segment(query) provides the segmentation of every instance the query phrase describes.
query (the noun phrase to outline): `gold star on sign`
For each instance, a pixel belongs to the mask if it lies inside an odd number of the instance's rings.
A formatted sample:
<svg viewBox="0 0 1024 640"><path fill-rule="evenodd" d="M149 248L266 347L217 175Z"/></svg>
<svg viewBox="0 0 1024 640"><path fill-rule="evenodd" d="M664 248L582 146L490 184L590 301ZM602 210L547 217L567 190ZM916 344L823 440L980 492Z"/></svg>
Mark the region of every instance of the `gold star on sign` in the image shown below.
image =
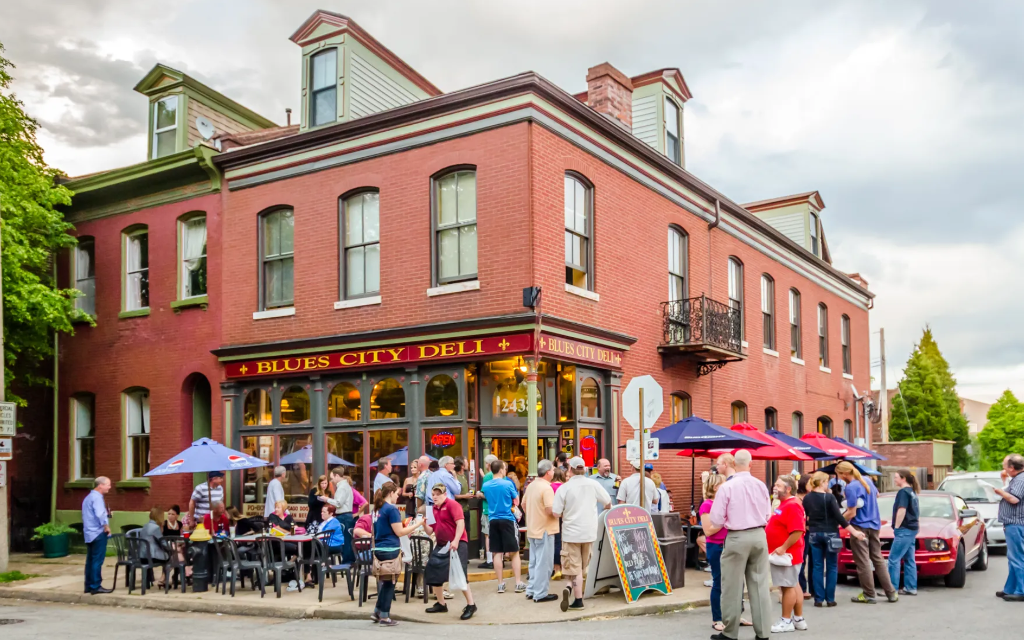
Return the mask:
<svg viewBox="0 0 1024 640"><path fill-rule="evenodd" d="M244 375L246 374L248 370L247 366L243 364L240 369L240 372Z"/></svg>
<svg viewBox="0 0 1024 640"><path fill-rule="evenodd" d="M507 349L510 344L507 340L503 338L503 339L498 345L503 351Z"/></svg>

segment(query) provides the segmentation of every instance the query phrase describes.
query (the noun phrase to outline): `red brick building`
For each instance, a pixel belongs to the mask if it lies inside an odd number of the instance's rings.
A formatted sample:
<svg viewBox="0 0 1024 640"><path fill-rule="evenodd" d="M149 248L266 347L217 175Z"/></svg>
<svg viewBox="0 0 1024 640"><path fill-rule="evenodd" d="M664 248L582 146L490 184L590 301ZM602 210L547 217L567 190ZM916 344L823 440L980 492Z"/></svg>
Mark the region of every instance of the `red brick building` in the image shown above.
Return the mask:
<svg viewBox="0 0 1024 640"><path fill-rule="evenodd" d="M527 416L536 412L541 457L564 451L626 464L618 445L633 435L621 418L620 391L633 376L651 373L665 389L666 413L655 429L693 413L724 425L742 421L796 433L817 429L856 438L854 390L869 387L868 314L872 293L833 267L820 218L824 203L817 192L740 205L686 171L682 111L691 92L677 69L627 76L606 63L588 71L588 91L574 96L531 72L445 95L346 17L318 11L292 37L303 53L300 125L279 128L180 73L139 86L153 104L151 154L163 144L174 153L139 164L129 186L102 174L71 181L78 194L71 215L81 237L93 239L94 277L72 257L68 283L94 288L96 327L82 329L61 347L62 449L60 509L75 510L89 477L108 474L120 489L109 500L117 510L138 512L153 504L185 503L191 479L139 479L147 464L156 465L204 433L289 468L288 497L302 504L313 478L335 464L349 464L362 489L371 482L376 458L397 453L466 456L475 470L489 451L525 474ZM690 461L668 454L656 463L680 510L689 504ZM229 479L232 499L261 509L264 473ZM141 224L148 234L146 305L137 293ZM167 88L183 87L174 124L164 114ZM538 368L539 402L527 403L526 371ZM206 214L201 258L198 229L188 224L193 211ZM524 288L541 287L539 307L524 307ZM95 452L92 467L82 465L83 447ZM221 114L219 121L191 109L198 105ZM175 130L177 147L158 136ZM149 458L138 454L144 436Z"/></svg>

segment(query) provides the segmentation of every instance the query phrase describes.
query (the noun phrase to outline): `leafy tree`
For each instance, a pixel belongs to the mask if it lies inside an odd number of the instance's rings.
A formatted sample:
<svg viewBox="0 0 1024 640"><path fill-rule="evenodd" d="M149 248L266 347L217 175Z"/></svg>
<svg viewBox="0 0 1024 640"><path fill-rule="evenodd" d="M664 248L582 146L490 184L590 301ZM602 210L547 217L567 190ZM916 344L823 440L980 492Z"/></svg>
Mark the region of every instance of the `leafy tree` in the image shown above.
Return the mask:
<svg viewBox="0 0 1024 640"><path fill-rule="evenodd" d="M58 290L54 279L52 259L61 249L75 245L75 239L68 233L72 227L55 207L70 204L71 191L55 183L59 172L47 166L43 159L43 150L36 141L37 123L24 112L23 105L11 91L13 64L3 56L4 47L0 43L0 221L0 243L2 276L3 329L5 378L7 398L24 404L24 400L11 393L11 384L16 380L22 385L53 384L39 369L41 362L53 355L53 331L72 332L72 320L83 314L73 308L74 290Z"/></svg>
<svg viewBox="0 0 1024 640"><path fill-rule="evenodd" d="M987 413L988 423L977 436L981 447L980 462L981 470L999 470L1005 456L1010 453L1024 451L1024 403L1019 402L1008 388Z"/></svg>
<svg viewBox="0 0 1024 640"><path fill-rule="evenodd" d="M954 466L965 469L971 464L967 446L970 442L966 417L962 414L956 389L956 382L945 359L941 353L930 329L926 327L921 340L909 357L904 373L904 377L899 384L901 392L894 397L890 425L890 437L894 440L950 440L954 442Z"/></svg>

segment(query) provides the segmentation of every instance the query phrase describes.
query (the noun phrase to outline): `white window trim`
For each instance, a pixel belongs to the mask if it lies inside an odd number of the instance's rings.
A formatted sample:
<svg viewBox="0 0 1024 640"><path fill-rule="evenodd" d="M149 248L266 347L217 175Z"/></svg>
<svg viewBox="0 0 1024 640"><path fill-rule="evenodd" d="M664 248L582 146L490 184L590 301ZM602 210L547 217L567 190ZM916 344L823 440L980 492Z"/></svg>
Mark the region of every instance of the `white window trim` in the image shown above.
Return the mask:
<svg viewBox="0 0 1024 640"><path fill-rule="evenodd" d="M123 311L142 311L150 308L149 304L135 308L129 308L128 302L130 298L131 276L132 274L145 272L148 285L149 270L148 261L148 226L123 234L123 254L122 277L123 281L122 290L122 301L121 306ZM130 246L133 238L142 235L147 235L147 266L134 271L129 271L129 260Z"/></svg>
<svg viewBox="0 0 1024 640"><path fill-rule="evenodd" d="M436 287L426 289L426 296L431 297L459 293L467 291L480 290L480 280L473 280L440 285Z"/></svg>
<svg viewBox="0 0 1024 640"><path fill-rule="evenodd" d="M81 244L76 244L71 254L71 280L75 288L78 288L78 283L87 280L91 279L93 283L93 304L94 310L92 317L96 316L95 308L96 302L96 298L95 283L96 279L95 272L95 238L88 240L88 242L93 248L93 253L92 260L94 275L92 278L83 278L78 275L78 256L81 250ZM82 296L74 298L74 308L84 312L82 308L82 301L88 298L88 296Z"/></svg>
<svg viewBox="0 0 1024 640"><path fill-rule="evenodd" d="M778 351L766 348L763 348L763 352L767 355L772 356L778 358L780 354L779 353Z"/></svg>
<svg viewBox="0 0 1024 640"><path fill-rule="evenodd" d="M802 359L791 356L791 362L798 365L803 366L805 365L805 361Z"/></svg>
<svg viewBox="0 0 1024 640"><path fill-rule="evenodd" d="M853 380L854 378L855 377L851 374L843 373L843 378L849 380Z"/></svg>
<svg viewBox="0 0 1024 640"><path fill-rule="evenodd" d="M196 215L185 220L179 220L178 242L180 248L178 254L179 284L179 292L180 300L186 300L208 296L209 292L201 294L190 295L186 295L186 291L189 273L185 265L186 259L184 258L185 242L185 233L188 224L201 219L206 227L207 219L206 215ZM202 257L208 259L208 254L204 253ZM206 231L208 235L209 230L207 226Z"/></svg>
<svg viewBox="0 0 1024 640"><path fill-rule="evenodd" d="M294 306L289 307L275 308L261 311L253 312L253 319L258 320L283 317L294 316L296 311Z"/></svg>
<svg viewBox="0 0 1024 640"><path fill-rule="evenodd" d="M366 297L334 302L334 309L338 310L361 307L365 306L380 305L382 302L382 297L379 295Z"/></svg>
<svg viewBox="0 0 1024 640"><path fill-rule="evenodd" d="M743 349L747 349L749 346L748 342L746 340L742 340L741 343L741 348Z"/></svg>
<svg viewBox="0 0 1024 640"><path fill-rule="evenodd" d="M134 476L133 464L135 440L143 436L129 434L129 406L133 401L132 396L136 394L148 395L150 390L136 390L122 393L122 418L123 424L122 428L124 465L123 470L123 476L126 480L143 479L145 476ZM152 432L150 422L149 430L144 432L144 436L149 441ZM143 403L145 398L139 398L140 410L144 412Z"/></svg>
<svg viewBox="0 0 1024 640"><path fill-rule="evenodd" d="M827 367L821 366L819 364L819 370L822 372L826 373L831 374L831 369Z"/></svg>
<svg viewBox="0 0 1024 640"><path fill-rule="evenodd" d="M571 294L594 301L599 301L600 297L598 293L566 283L564 285L565 291Z"/></svg>
<svg viewBox="0 0 1024 640"><path fill-rule="evenodd" d="M173 130L177 130L178 126L178 115L180 102L177 95L171 95L158 100L153 103L152 114L153 129L152 142L151 159L157 159L156 153L158 149L157 140L158 134ZM157 105L171 99L175 100L175 120L174 124L158 129L157 126L157 116L158 110ZM177 141L176 139L175 152L177 152Z"/></svg>
<svg viewBox="0 0 1024 640"><path fill-rule="evenodd" d="M70 397L69 426L69 431L71 432L73 440L72 455L73 459L72 464L72 480L92 480L95 476L85 476L81 475L81 459L80 444L83 439L78 436L78 406L81 401L77 396ZM95 400L93 400L93 414L89 417L94 420L95 404ZM91 438L94 443L94 452L95 450L95 435Z"/></svg>

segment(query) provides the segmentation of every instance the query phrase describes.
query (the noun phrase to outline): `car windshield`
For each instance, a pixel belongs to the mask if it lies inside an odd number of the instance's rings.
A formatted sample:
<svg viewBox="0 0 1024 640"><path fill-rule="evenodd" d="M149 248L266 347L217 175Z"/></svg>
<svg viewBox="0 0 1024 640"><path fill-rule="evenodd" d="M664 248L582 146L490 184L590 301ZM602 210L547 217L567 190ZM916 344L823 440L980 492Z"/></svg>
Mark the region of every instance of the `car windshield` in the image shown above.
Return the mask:
<svg viewBox="0 0 1024 640"><path fill-rule="evenodd" d="M990 485L980 479L970 478L964 478L962 479L948 479L940 485L939 490L946 492L952 493L961 497L967 502L994 503L1000 500Z"/></svg>
<svg viewBox="0 0 1024 640"><path fill-rule="evenodd" d="M949 520L954 520L953 504L949 497L941 495L919 495L919 517L938 518ZM878 500L879 512L884 520L892 517L895 496L880 496Z"/></svg>

